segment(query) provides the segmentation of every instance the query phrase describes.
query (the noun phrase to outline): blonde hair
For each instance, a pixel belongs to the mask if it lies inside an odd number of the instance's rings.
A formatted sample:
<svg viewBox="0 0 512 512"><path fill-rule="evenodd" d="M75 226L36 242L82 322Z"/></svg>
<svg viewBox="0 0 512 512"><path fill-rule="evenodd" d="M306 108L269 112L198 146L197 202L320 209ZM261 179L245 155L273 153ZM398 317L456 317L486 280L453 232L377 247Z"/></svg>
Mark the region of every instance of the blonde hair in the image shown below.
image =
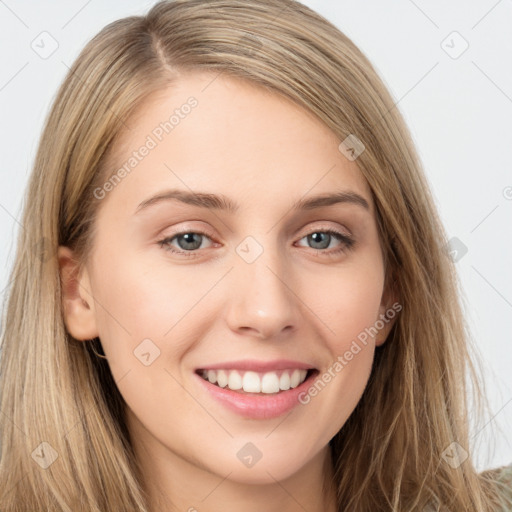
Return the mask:
<svg viewBox="0 0 512 512"><path fill-rule="evenodd" d="M99 204L92 194L110 172L120 134L129 128L131 116L152 93L172 85L182 71L210 71L246 79L287 98L318 116L342 141L351 133L363 142L365 149L356 162L372 190L387 268L387 283L394 286L403 308L385 344L376 350L374 365L366 390L352 415L330 443L335 469L335 486L339 509L360 512L428 510L491 511L500 503L493 476L478 475L470 457L454 469L444 462L441 454L454 441L469 451L466 370L475 393L478 415L485 401L470 354L470 338L462 314L454 265L444 249L447 240L405 123L376 71L357 47L333 25L301 3L288 0L181 0L159 2L144 16L133 16L111 23L87 44L67 75L52 106L43 131L28 188L9 295L4 312L1 361L1 412L0 505L3 512L150 510L123 416L124 403L105 361L94 354L90 344L73 339L66 331L63 319L57 249L60 244L74 248L83 264L94 241L94 220ZM45 470L34 462L40 449L59 458Z"/></svg>

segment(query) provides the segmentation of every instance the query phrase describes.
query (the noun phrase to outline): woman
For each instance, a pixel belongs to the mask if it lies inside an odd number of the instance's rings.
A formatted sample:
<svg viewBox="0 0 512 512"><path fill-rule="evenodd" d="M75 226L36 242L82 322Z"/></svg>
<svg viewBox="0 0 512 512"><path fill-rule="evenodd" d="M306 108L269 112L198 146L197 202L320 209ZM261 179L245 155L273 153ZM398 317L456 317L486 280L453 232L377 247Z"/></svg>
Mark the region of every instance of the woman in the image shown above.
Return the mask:
<svg viewBox="0 0 512 512"><path fill-rule="evenodd" d="M444 249L446 238L404 122L370 63L346 36L301 3L276 0L188 0L157 3L146 16L121 19L102 30L83 50L60 89L44 129L29 190L2 340L0 502L3 511L309 510L313 511L508 510L506 472L476 473L469 445L465 371L480 394L456 291L456 272Z"/></svg>

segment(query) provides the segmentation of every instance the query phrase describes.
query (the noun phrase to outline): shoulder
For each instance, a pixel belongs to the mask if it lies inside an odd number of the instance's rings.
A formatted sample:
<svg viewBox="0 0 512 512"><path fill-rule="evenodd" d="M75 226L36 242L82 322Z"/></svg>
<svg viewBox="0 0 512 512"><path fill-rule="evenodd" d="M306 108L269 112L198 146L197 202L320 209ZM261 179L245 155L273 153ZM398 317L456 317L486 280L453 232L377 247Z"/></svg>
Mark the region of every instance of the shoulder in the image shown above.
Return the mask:
<svg viewBox="0 0 512 512"><path fill-rule="evenodd" d="M497 482L499 486L500 494L505 501L504 508L499 510L505 512L512 512L512 463L509 465L487 470L482 472L482 475L492 479Z"/></svg>
<svg viewBox="0 0 512 512"><path fill-rule="evenodd" d="M512 487L512 462L511 464L497 468L492 469L488 471L499 481Z"/></svg>

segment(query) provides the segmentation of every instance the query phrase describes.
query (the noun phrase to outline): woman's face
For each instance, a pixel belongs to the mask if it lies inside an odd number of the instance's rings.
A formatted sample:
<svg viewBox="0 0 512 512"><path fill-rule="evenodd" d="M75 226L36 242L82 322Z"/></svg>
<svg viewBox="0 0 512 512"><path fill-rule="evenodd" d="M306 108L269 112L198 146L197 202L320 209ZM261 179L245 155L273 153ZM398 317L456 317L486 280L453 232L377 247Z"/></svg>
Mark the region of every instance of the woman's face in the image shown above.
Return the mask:
<svg viewBox="0 0 512 512"><path fill-rule="evenodd" d="M138 453L151 456L152 464L205 471L240 482L259 483L285 479L325 454L329 440L340 430L360 399L369 377L376 344L382 343L392 324L381 317L393 301L384 301L384 268L371 193L359 169L339 150L340 140L314 116L283 98L236 79L193 73L183 75L171 88L153 97L130 122L111 170L117 177L94 192L100 204L92 253L79 282L80 303L69 301L65 320L69 331L80 340L99 336L116 383L127 404L127 422ZM338 194L338 201L313 199Z"/></svg>

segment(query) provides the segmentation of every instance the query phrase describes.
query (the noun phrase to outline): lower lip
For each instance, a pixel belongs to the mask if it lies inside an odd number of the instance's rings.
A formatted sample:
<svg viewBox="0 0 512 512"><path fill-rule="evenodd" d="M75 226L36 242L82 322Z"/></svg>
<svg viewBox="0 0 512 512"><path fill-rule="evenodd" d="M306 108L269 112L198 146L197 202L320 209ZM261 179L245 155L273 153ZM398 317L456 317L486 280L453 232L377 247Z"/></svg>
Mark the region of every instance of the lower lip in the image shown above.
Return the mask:
<svg viewBox="0 0 512 512"><path fill-rule="evenodd" d="M253 419L269 419L278 417L288 412L299 404L299 394L307 392L318 372L316 369L309 375L305 381L295 388L280 392L277 394L244 394L233 391L227 388L222 388L206 380L196 373L195 375L212 397L229 409L245 417Z"/></svg>

